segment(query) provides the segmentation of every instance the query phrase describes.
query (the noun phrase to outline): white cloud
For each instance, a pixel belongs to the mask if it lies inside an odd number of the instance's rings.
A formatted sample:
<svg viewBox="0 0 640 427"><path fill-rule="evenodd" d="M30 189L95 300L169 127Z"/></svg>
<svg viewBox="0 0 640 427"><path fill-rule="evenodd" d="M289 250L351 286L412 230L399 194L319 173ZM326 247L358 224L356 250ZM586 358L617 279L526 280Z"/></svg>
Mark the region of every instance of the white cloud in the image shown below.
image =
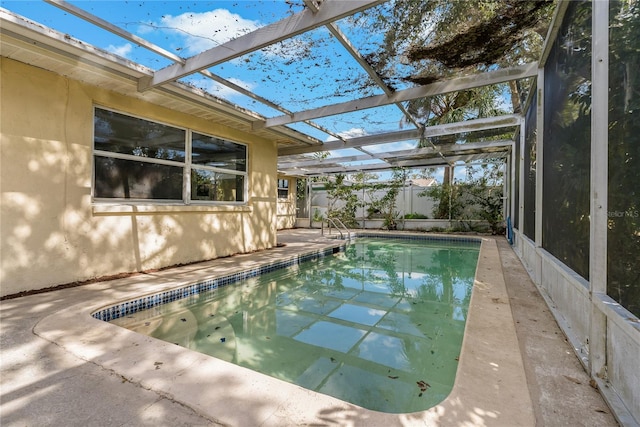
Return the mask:
<svg viewBox="0 0 640 427"><path fill-rule="evenodd" d="M258 29L263 26L262 22L246 19L225 9L217 9L212 11L200 13L185 13L176 16L164 15L159 22L150 22L146 28L142 26L139 30L142 34L150 29L157 29L171 33L183 39L183 45L182 56L189 56L197 54ZM298 38L294 38L277 43L265 48L264 53L270 57L276 57L283 60L298 59L308 54L308 44Z"/></svg>
<svg viewBox="0 0 640 427"><path fill-rule="evenodd" d="M339 131L338 135L347 139L350 138L358 137L367 135L366 131L362 128L353 128L346 131L340 132ZM333 141L337 140L334 136L330 136L324 141Z"/></svg>
<svg viewBox="0 0 640 427"><path fill-rule="evenodd" d="M133 47L130 43L126 43L126 44L119 46L110 45L105 49L108 51L119 56L123 57L128 58L128 56L131 52L133 48Z"/></svg>
<svg viewBox="0 0 640 427"><path fill-rule="evenodd" d="M217 9L212 11L200 13L184 13L178 16L166 15L162 17L159 23L151 23L152 26L165 31L174 33L185 39L185 50L187 54L196 54L255 30L261 26L260 22L245 19L225 9Z"/></svg>

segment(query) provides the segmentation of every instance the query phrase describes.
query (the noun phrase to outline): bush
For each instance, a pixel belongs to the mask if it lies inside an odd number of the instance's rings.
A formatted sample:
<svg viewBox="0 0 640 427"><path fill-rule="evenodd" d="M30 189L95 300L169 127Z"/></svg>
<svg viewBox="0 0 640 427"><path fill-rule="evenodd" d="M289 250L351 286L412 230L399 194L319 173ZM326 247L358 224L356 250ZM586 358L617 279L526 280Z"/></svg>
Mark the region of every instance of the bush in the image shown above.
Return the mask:
<svg viewBox="0 0 640 427"><path fill-rule="evenodd" d="M404 217L404 219L428 219L428 216L423 214L417 213L409 213L411 214L406 214Z"/></svg>

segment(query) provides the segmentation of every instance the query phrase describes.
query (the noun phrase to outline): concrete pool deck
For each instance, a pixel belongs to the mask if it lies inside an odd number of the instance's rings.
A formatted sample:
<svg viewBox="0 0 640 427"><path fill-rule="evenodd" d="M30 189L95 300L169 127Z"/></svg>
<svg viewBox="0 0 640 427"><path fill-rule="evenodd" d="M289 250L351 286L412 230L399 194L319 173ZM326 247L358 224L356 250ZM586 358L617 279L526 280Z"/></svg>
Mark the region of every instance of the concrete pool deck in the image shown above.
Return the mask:
<svg viewBox="0 0 640 427"><path fill-rule="evenodd" d="M600 394L589 385L589 379L558 327L542 298L504 238L484 238L454 391L445 401L428 411L399 415L374 412L166 343L91 318L89 314L99 308L140 295L153 293L191 283L199 278L245 270L260 264L299 253L336 245L336 241L321 237L319 230L291 230L278 233L278 240L284 247L71 288L5 300L0 303L0 373L2 380L0 392L0 424L4 426L199 425L266 426L302 425L383 426L404 425L484 426L617 426Z"/></svg>

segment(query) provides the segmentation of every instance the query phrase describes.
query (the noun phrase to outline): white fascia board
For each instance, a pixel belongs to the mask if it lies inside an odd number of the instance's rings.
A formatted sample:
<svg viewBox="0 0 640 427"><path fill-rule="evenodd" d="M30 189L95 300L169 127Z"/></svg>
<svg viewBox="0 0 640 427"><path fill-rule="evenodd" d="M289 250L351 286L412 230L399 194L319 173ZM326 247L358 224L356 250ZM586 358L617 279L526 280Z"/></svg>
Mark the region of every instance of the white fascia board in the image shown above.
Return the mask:
<svg viewBox="0 0 640 427"><path fill-rule="evenodd" d="M401 102L469 89L537 76L537 61L519 66L502 69L485 73L465 76L437 82L396 92L390 95L382 94L350 101L302 111L287 115L270 118L263 122L254 122L254 129L284 125L305 120L310 120L323 117L363 110L371 108L384 106Z"/></svg>
<svg viewBox="0 0 640 427"><path fill-rule="evenodd" d="M145 77L140 79L138 87L141 92L156 86L169 82L252 52L342 18L382 3L387 0L325 0L319 10L315 12L308 8L299 13L246 34L203 52L186 60L185 64L177 63L156 71L151 78Z"/></svg>
<svg viewBox="0 0 640 427"><path fill-rule="evenodd" d="M76 62L83 62L107 69L120 75L135 79L152 73L151 69L139 64L83 42L68 35L42 25L22 16L0 7L0 33L12 38L26 42L35 49L42 49L43 51L54 52L62 57L66 57Z"/></svg>

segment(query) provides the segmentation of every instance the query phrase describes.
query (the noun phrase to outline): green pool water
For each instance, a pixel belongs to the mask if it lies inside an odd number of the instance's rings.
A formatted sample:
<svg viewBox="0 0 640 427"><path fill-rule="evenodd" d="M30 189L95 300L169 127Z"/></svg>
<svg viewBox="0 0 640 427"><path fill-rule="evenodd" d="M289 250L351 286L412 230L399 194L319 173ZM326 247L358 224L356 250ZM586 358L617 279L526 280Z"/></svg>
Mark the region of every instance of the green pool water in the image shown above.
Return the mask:
<svg viewBox="0 0 640 427"><path fill-rule="evenodd" d="M428 409L446 398L454 383L479 251L479 244L362 238L349 245L344 252L263 275L117 319L113 323L262 373L373 410L392 413L407 413Z"/></svg>

